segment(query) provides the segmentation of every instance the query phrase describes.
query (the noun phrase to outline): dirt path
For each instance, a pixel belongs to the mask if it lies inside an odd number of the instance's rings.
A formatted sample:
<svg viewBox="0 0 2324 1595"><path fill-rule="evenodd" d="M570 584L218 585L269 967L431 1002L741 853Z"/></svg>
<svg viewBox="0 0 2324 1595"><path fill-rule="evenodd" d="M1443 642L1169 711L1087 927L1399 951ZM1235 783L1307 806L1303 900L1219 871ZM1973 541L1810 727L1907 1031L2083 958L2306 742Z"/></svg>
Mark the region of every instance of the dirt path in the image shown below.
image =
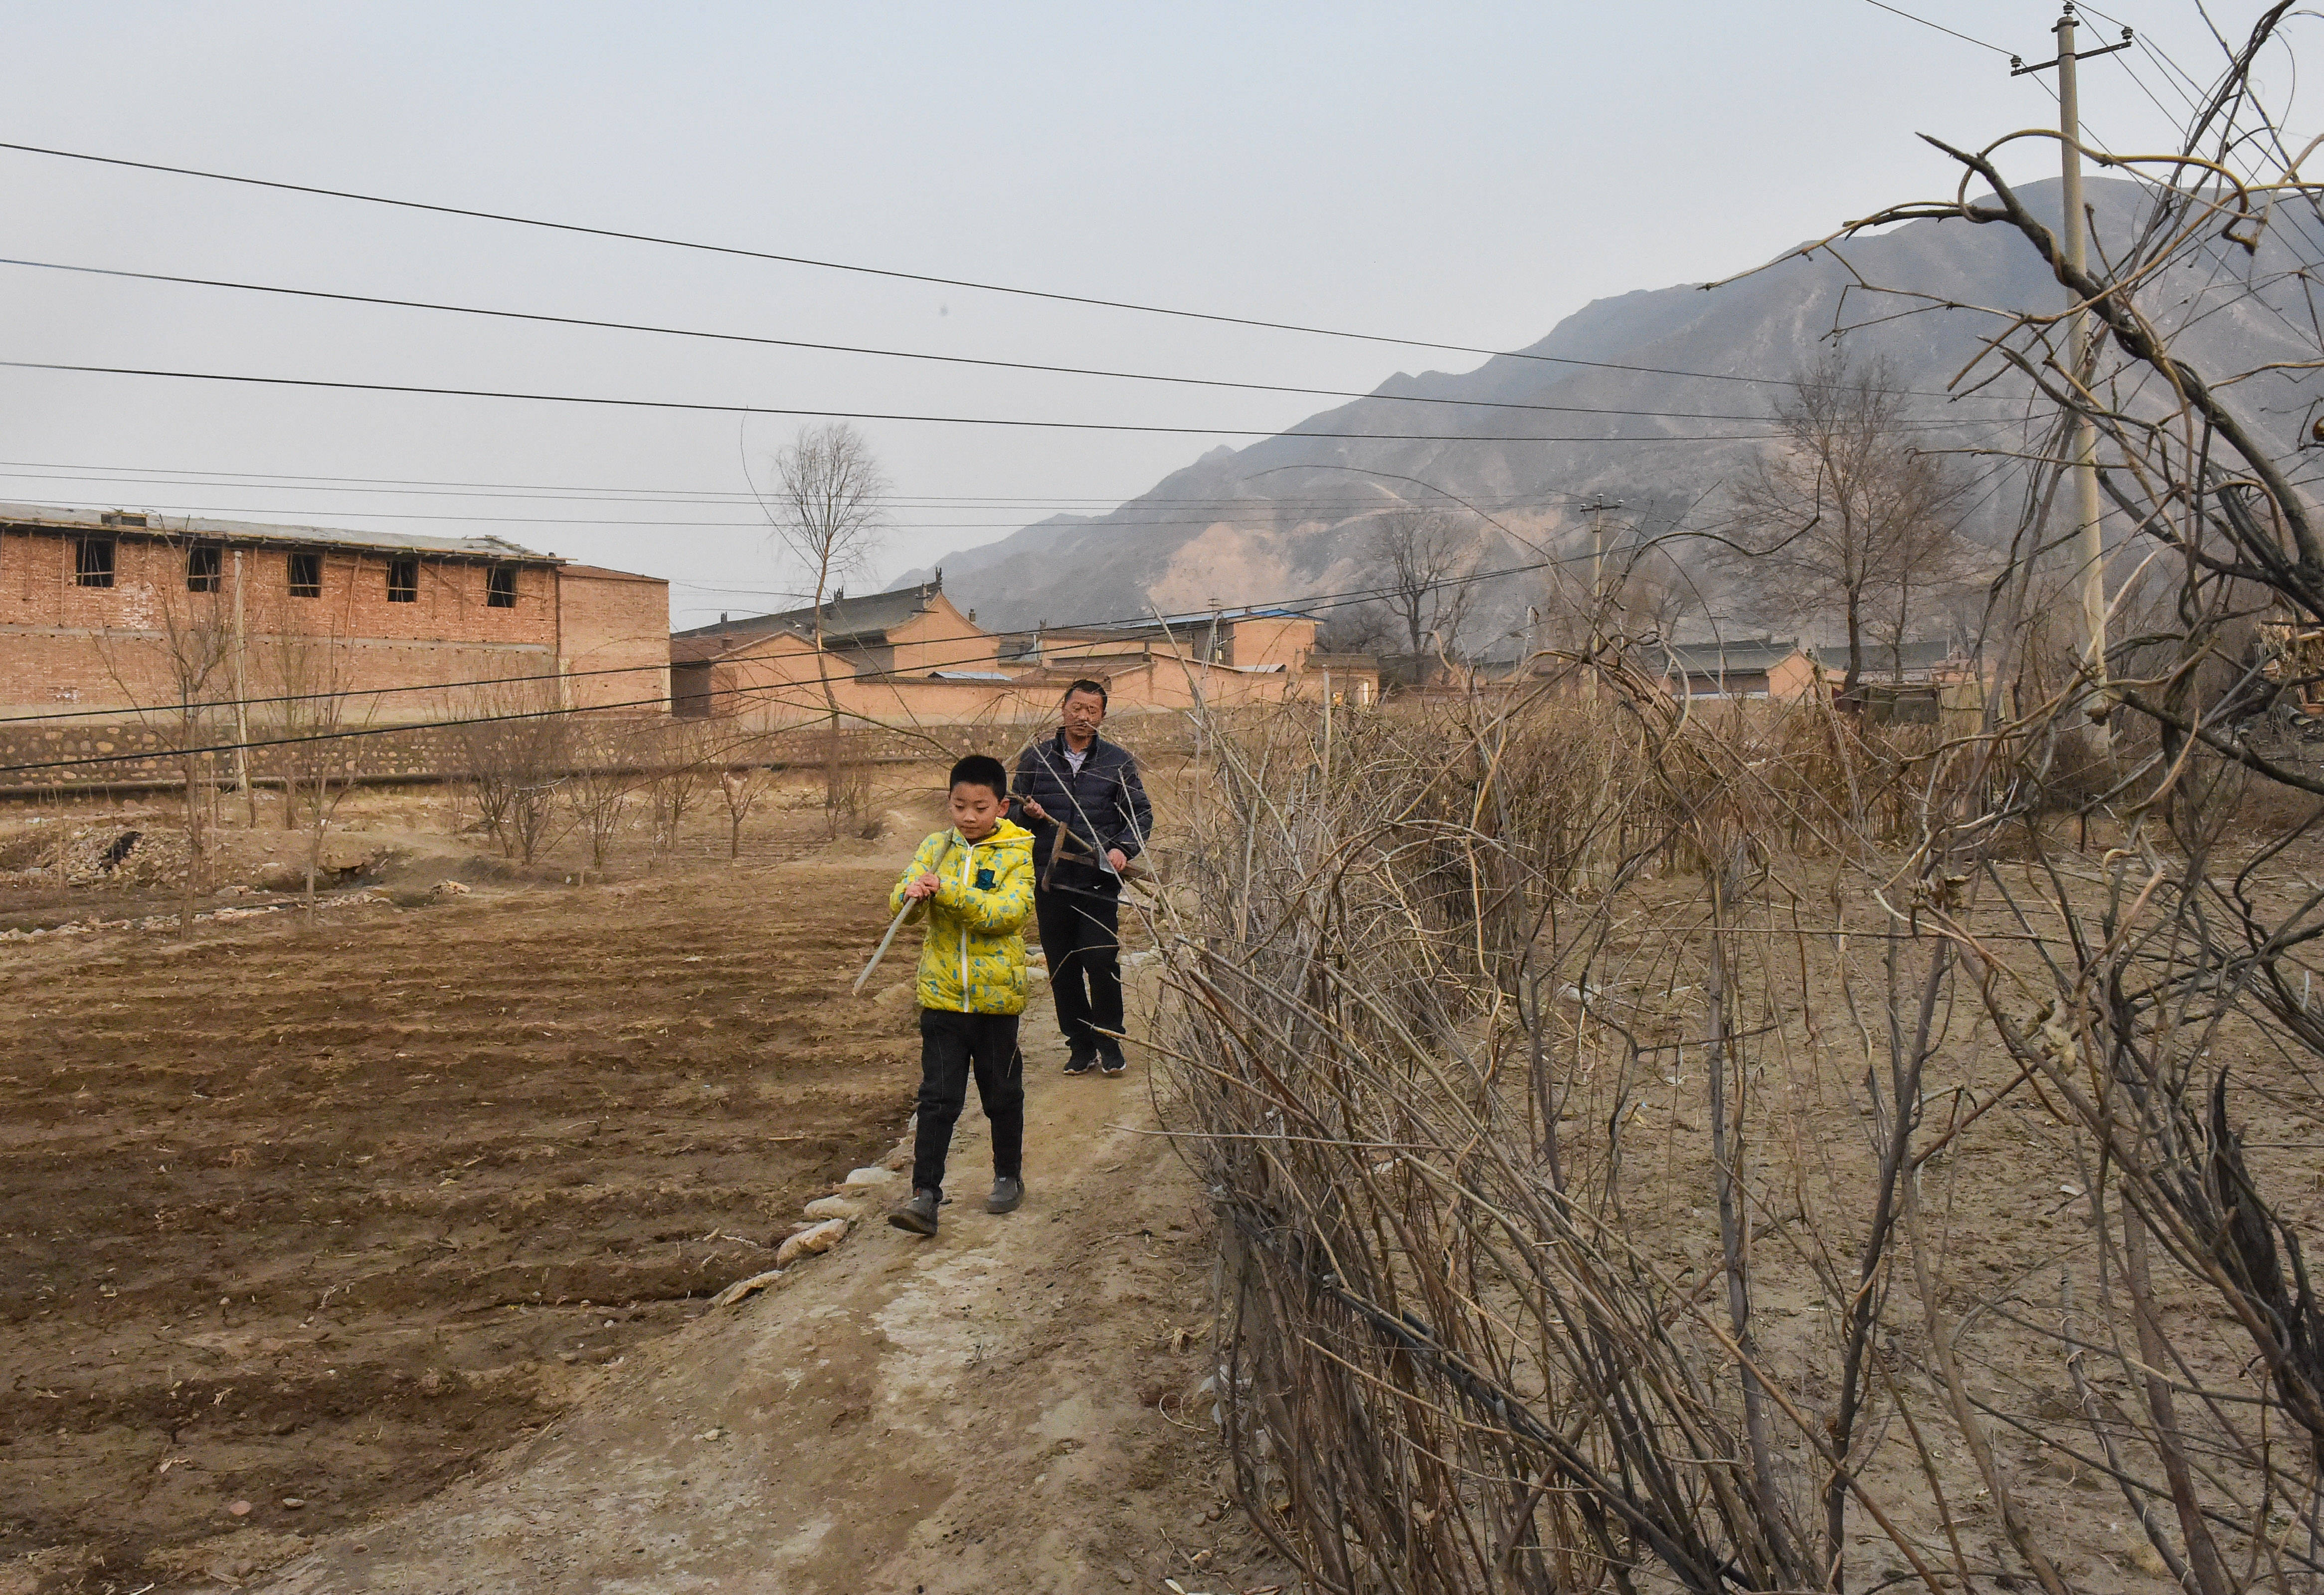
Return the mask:
<svg viewBox="0 0 2324 1595"><path fill-rule="evenodd" d="M834 1253L797 1266L771 1294L709 1316L657 1345L494 1472L464 1483L395 1520L342 1534L267 1587L284 1595L477 1591L891 1591L905 1595L1137 1588L1240 1591L1280 1583L1220 1492L1202 1382L1212 1361L1198 1192L1153 1124L1142 1065L1120 1080L1060 1076L1061 1048L1038 1010L1028 1025L1028 1202L1009 1217L982 1211L990 1151L974 1106L962 1119L941 1236L920 1241L871 1218ZM890 995L889 1025L908 1011Z"/></svg>

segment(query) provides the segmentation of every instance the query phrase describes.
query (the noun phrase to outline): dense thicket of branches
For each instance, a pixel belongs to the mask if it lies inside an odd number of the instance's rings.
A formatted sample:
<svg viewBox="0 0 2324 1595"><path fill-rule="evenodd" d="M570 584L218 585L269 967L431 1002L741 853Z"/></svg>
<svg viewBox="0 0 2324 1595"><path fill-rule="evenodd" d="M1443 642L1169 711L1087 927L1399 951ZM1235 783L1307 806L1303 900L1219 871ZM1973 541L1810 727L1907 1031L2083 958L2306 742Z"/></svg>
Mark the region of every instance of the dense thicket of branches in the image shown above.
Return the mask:
<svg viewBox="0 0 2324 1595"><path fill-rule="evenodd" d="M1866 727L1814 695L1796 706L1690 704L1609 651L1507 692L1401 714L1212 723L1197 787L1211 793L1154 914L1169 975L1164 1106L1213 1200L1222 1283L1214 1412L1252 1516L1320 1590L1422 1592L1590 1590L2324 1590L2324 1316L2310 1271L2324 1197L2324 1005L2315 981L2324 917L2324 768L2261 710L2316 686L2324 563L2297 437L2324 352L2268 370L2205 369L2186 330L2236 307L2310 329L2324 213L2255 88L2285 51L2278 5L2227 56L2175 155L2105 161L2149 185L2146 218L2076 272L1986 151L1960 150L1961 193L1877 216L2011 228L2053 269L2054 301L1941 311L1990 317L1987 362L2032 385L2021 524L1992 598L1980 669L1930 728ZM2082 416L2099 429L2118 599L2103 675L2042 624L2065 440ZM2105 329L2095 368L2061 335L2076 301ZM2085 715L2114 732L2104 758L2075 760Z"/></svg>

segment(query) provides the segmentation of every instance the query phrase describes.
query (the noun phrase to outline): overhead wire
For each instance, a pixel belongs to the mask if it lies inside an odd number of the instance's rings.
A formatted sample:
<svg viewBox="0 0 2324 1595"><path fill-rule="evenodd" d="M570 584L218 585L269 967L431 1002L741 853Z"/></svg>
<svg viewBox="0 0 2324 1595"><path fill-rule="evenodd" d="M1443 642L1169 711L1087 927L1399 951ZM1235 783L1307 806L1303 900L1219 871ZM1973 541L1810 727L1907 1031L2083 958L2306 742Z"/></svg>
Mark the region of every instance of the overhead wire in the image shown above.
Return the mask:
<svg viewBox="0 0 2324 1595"><path fill-rule="evenodd" d="M1231 326L1399 347L1571 366L1761 385L1796 385L1799 376L1774 376L1689 370L1364 332L903 271L464 207L404 199L0 140L0 150L46 157L587 236L1018 297Z"/></svg>
<svg viewBox="0 0 2324 1595"><path fill-rule="evenodd" d="M11 468L70 473L115 471L135 474L129 480L147 477L202 477L217 478L191 485L230 487L281 483L347 491L408 493L411 496L488 496L499 495L469 489L507 489L510 496L615 498L625 496L687 502L757 502L754 495L743 490L697 488L586 487L568 485L330 476L293 473L233 472L158 467L85 466L72 463L0 461L0 478L16 474ZM1090 505L1117 505L1120 499L1094 496L921 495L889 493L872 496L881 504L935 505L938 507ZM1151 494L1139 502L1164 504L1254 503L1259 501L1218 496L1182 496ZM1582 498L1588 496L1545 488L1538 496ZM375 486L338 487L338 484L379 484ZM68 479L105 479L76 474Z"/></svg>
<svg viewBox="0 0 2324 1595"><path fill-rule="evenodd" d="M1320 336L1351 338L1365 341L1542 361L1558 365L1698 378L1758 383L1792 383L1796 379L1763 377L1583 359L1407 338L1188 311L886 270L658 236L514 216L238 176L1 142L0 147L21 152L339 199L606 237L845 271L1120 310L1126 310ZM748 413L843 415L852 419L930 422L948 423L1219 436L1290 437L1377 440L1425 441L1628 443L1761 440L1776 434L1764 433L1639 437L1578 436L1483 436L1470 434L1342 433L1320 431L1263 431L1254 429L1137 426L1121 423L1040 421L1014 418L902 415L857 412L808 411L779 407L628 399L590 395L553 394L401 385L255 376L246 375L70 365L51 362L5 361L0 366L28 369L360 391L409 393L439 396L482 397L525 402L598 404ZM1359 399L1375 397L1475 405L1492 408L1551 410L1571 413L1660 417L1670 419L1745 420L1753 418L1702 413L1624 411L1605 407L1527 405L1499 402L1435 399L1424 395L1388 395L1258 384L1229 383L1221 380L1036 366L1028 362L985 361L902 351L805 345L801 340L784 340L557 317L314 291L92 268L58 267L50 263L14 262L21 264L256 292L266 292L463 313L603 327L622 329L826 348L837 352L870 354L1111 377ZM576 524L689 524L666 522L632 523L572 521ZM545 517L438 517L444 519L549 519ZM429 518L388 512L380 518ZM738 529L753 529L752 522L731 523ZM1926 20L1896 12L1919 23ZM724 525L729 523L699 523L704 525ZM1154 522L1149 524L1177 524L1183 523ZM946 529L931 524L926 529ZM987 529L964 526L950 529Z"/></svg>
<svg viewBox="0 0 2324 1595"><path fill-rule="evenodd" d="M66 463L0 461L0 480L20 474L10 467L57 472L117 471L134 474L114 478L75 474L55 479L141 482L147 477L204 477L217 479L163 485L359 492L429 496L487 496L620 501L624 496L644 502L755 505L755 496L742 490L569 487L558 485L324 476L288 473L224 473L157 467L82 467ZM875 501L895 511L915 508L1058 510L1122 507L1122 500L1107 496L940 494L889 494L874 496ZM1384 507L1386 501L1378 496L1313 496L1282 500L1225 494L1187 496L1153 494L1130 501L1139 505L1211 506L1264 509L1279 505L1319 509ZM1492 502L1500 509L1516 508L1538 500L1589 498L1591 495L1554 488L1538 488ZM505 493L468 489L507 489ZM383 484L374 487L339 484Z"/></svg>
<svg viewBox="0 0 2324 1595"><path fill-rule="evenodd" d="M1886 12L2003 56L2014 58L2014 52L1889 4L1885 0L1865 0L1868 4Z"/></svg>
<svg viewBox="0 0 2324 1595"><path fill-rule="evenodd" d="M1574 405L1341 389L1071 366L825 342L288 286L0 256L0 265L134 281L184 285L564 327L621 331L699 340L915 361L1047 375L1059 375L1310 397L1530 412L1730 421L1760 420L1761 416L1732 413Z"/></svg>
<svg viewBox="0 0 2324 1595"><path fill-rule="evenodd" d="M424 519L575 527L607 527L703 533L733 532L763 534L770 531L766 522L633 520L579 517L465 516L413 516L364 511L358 516L380 519ZM1190 518L1113 518L1075 517L1057 528L1099 532L1159 531L1202 528L1234 520L1247 525L1261 518L1257 515L1213 515ZM883 530L902 533L941 532L991 532L1007 533L1031 529L1021 521L980 523L901 521L888 522ZM228 512L146 505L142 513L181 518L189 524L183 532L158 526L146 529L198 539L206 535L202 524L229 525L237 524ZM1338 522L1358 518L1364 511L1397 508L1395 501L1380 500L1346 510L1318 511L1295 502L1282 505L1277 519L1296 524L1329 519ZM304 526L322 529L318 522L294 522L272 526L291 542ZM75 530L112 535L118 528L75 525ZM413 551L424 555L433 551L424 547ZM440 551L458 554L457 548ZM477 555L493 552L479 548Z"/></svg>
<svg viewBox="0 0 2324 1595"><path fill-rule="evenodd" d="M0 368L323 390L742 415L766 415L1150 435L1481 443L1548 442L1646 443L1763 440L1780 435L1772 431L1630 437L1591 434L1517 434L1355 432L1303 428L1263 429L899 413L534 392L182 370L0 358Z"/></svg>
<svg viewBox="0 0 2324 1595"><path fill-rule="evenodd" d="M1106 527L1208 525L1222 517L1217 513L1186 519L1127 514L1133 508L1204 510L1267 516L1348 516L1394 506L1399 500L1384 489L1375 493L1286 497L1153 495L1125 503L1113 499L958 495L875 495L897 530L1012 530L1023 527L1020 519L978 523L933 522L901 517L936 510L1046 512ZM373 479L294 476L255 481L195 472L149 472L111 477L82 475L69 467L45 468L63 474L50 477L14 471L0 460L0 478L97 482L106 486L204 487L231 490L306 491L318 487L329 492L628 505L758 508L752 495L713 489L606 489L604 501L592 490L555 488L529 492L522 484L478 483L474 489L453 484L428 487L339 487L338 483ZM763 531L763 515L748 520L612 519L573 516L503 516L453 510L432 515L413 512L339 508L333 515L362 519L536 520L546 523ZM322 512L277 507L221 509L174 501L147 501L146 513L226 517L309 515ZM1538 488L1485 502L1502 511L1588 496L1561 489Z"/></svg>

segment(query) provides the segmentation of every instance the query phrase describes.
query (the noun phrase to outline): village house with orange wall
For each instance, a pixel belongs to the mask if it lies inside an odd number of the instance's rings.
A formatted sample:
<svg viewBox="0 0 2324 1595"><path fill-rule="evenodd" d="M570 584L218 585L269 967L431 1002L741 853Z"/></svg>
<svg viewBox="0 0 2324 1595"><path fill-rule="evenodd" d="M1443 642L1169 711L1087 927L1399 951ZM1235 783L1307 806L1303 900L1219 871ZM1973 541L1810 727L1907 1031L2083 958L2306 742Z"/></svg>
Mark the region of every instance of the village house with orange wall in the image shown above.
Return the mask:
<svg viewBox="0 0 2324 1595"><path fill-rule="evenodd" d="M1306 700L1370 704L1379 694L1378 663L1368 655L1328 655L1315 650L1316 621L1286 610L1228 611L1130 626L1047 628L1017 635L989 632L944 594L940 570L932 581L790 611L732 619L672 635L672 709L682 719L719 719L748 732L810 723L836 710L849 723L875 725L976 725L1036 720L1049 714L1067 683L1083 677L1106 682L1115 714Z"/></svg>

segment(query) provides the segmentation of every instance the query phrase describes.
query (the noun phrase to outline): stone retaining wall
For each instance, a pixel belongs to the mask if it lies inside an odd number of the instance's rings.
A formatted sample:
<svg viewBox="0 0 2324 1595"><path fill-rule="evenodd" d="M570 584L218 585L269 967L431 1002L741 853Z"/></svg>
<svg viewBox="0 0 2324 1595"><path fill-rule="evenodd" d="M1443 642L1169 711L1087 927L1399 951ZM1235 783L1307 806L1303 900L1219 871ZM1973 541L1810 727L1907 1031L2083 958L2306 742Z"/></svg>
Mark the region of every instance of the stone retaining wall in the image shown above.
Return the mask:
<svg viewBox="0 0 2324 1595"><path fill-rule="evenodd" d="M127 720L0 723L0 797L175 789L184 782L177 728ZM468 746L459 728L393 727L337 739L332 746L334 776L368 785L429 783L466 778L471 774ZM829 732L812 727L748 736L720 722L659 722L661 738L625 750L624 764L658 753L717 763L820 769L830 757ZM1016 733L997 740L991 727L925 727L919 734L856 727L838 732L843 763L859 765L942 760L983 751L1010 761L1019 746ZM1185 751L1192 745L1178 716L1130 717L1116 728L1129 745L1148 757ZM256 746L248 751L248 767L254 782L272 785L302 770L313 749ZM192 739L203 746L233 742L229 722L202 726ZM230 782L234 765L230 752L202 755L210 778Z"/></svg>

